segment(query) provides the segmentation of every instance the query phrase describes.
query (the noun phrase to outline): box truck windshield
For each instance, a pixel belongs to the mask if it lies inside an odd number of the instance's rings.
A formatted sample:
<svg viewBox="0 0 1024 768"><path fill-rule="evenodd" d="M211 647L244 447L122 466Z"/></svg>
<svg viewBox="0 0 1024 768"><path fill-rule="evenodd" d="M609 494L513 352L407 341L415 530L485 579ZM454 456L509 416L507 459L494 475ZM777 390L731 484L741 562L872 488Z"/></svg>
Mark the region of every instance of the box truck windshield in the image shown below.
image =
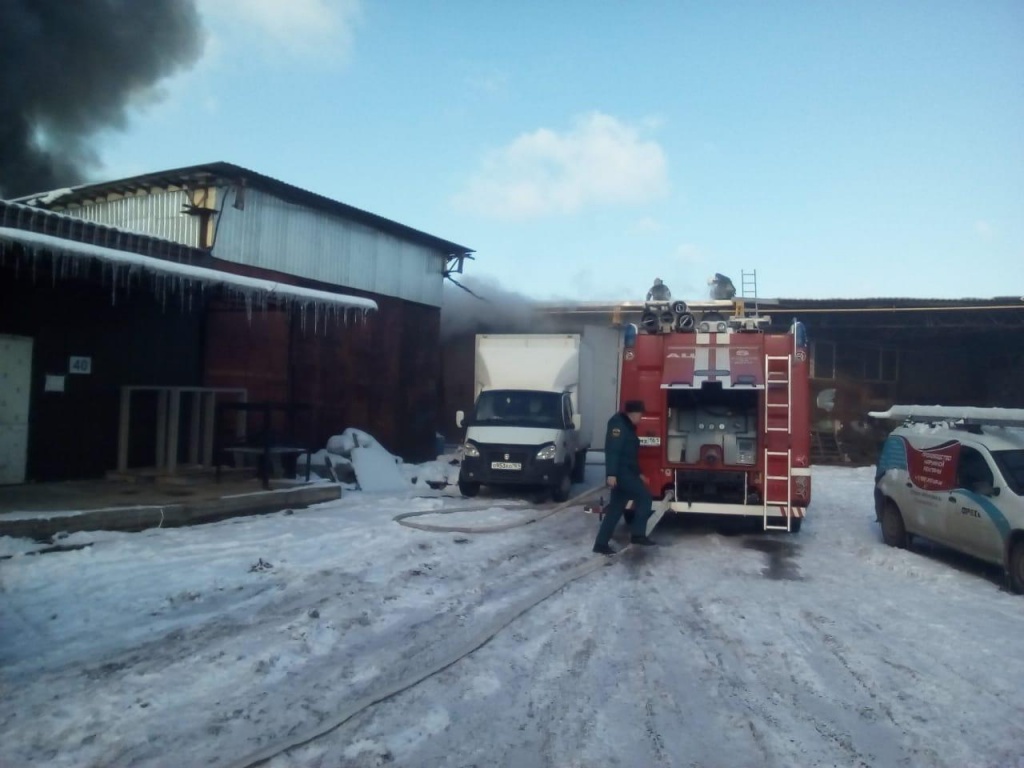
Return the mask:
<svg viewBox="0 0 1024 768"><path fill-rule="evenodd" d="M509 426L563 429L565 425L562 410L562 397L560 393L550 392L515 390L485 390L479 395L472 422L472 426Z"/></svg>

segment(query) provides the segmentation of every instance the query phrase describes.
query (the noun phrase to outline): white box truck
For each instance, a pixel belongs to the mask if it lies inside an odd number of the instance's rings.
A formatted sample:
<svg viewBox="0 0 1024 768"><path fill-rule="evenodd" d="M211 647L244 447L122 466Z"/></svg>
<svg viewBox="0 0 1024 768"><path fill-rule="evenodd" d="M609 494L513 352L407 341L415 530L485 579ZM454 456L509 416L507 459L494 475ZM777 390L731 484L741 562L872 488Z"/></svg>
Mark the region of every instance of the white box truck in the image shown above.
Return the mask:
<svg viewBox="0 0 1024 768"><path fill-rule="evenodd" d="M456 423L467 428L459 479L459 490L466 496L475 496L483 485L536 486L549 488L555 501L568 499L572 482L582 482L592 431L599 420L591 415L599 407L607 419L617 406L617 331L589 326L583 334L484 334L476 336L475 383L475 408L468 417L460 410L456 415Z"/></svg>

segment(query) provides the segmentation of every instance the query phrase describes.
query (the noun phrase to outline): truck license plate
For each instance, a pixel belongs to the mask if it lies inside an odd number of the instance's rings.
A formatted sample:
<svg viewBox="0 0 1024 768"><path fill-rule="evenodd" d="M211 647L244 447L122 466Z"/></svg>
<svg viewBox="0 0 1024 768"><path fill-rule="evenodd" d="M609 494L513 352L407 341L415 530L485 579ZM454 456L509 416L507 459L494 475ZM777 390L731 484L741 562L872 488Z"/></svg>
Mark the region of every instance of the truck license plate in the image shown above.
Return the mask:
<svg viewBox="0 0 1024 768"><path fill-rule="evenodd" d="M500 470L521 470L521 463L517 462L491 462L491 469Z"/></svg>

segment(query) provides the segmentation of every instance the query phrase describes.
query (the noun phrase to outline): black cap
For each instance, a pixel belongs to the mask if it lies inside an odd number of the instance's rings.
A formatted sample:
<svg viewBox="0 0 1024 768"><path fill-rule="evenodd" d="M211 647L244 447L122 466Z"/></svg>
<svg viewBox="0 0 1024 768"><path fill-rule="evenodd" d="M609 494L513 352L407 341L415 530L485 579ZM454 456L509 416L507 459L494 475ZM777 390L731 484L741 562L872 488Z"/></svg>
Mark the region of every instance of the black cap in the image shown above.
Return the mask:
<svg viewBox="0 0 1024 768"><path fill-rule="evenodd" d="M645 409L643 401L639 400L629 400L625 402L624 409L624 413L643 413Z"/></svg>

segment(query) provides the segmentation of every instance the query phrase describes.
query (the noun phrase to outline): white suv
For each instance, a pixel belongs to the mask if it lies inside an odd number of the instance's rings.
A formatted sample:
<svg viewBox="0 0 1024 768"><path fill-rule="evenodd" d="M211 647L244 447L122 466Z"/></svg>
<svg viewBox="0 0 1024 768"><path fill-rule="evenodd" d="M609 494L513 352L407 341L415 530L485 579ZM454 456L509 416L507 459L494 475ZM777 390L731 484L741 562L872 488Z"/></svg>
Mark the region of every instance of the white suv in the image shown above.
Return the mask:
<svg viewBox="0 0 1024 768"><path fill-rule="evenodd" d="M1024 593L1024 409L894 406L887 412L871 412L872 417L905 421L891 433L883 445L876 468L875 507L884 541L891 546L906 548L912 535L919 535L1004 568L1012 591Z"/></svg>

